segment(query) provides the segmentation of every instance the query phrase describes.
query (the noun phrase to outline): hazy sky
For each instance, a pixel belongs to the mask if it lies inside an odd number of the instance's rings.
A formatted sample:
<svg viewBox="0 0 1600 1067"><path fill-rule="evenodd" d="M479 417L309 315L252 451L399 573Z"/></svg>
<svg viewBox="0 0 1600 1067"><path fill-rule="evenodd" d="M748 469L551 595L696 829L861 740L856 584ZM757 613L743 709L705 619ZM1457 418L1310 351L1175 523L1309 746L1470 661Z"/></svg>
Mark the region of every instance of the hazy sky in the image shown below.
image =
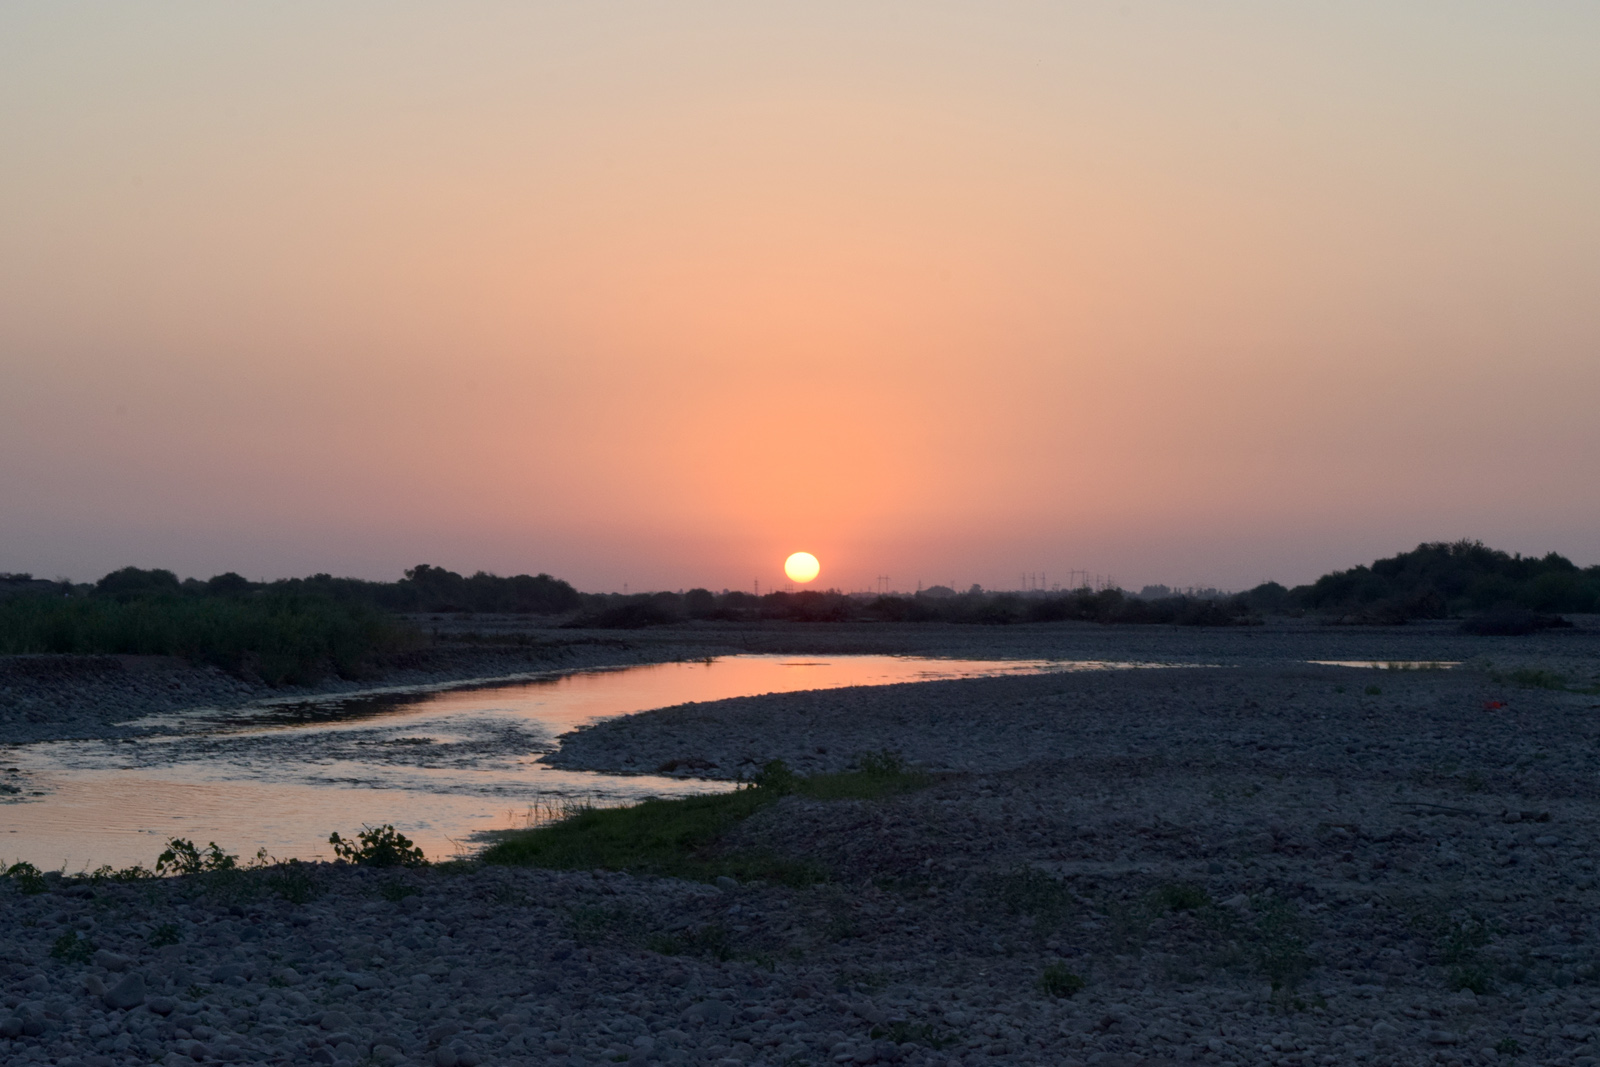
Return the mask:
<svg viewBox="0 0 1600 1067"><path fill-rule="evenodd" d="M1436 539L1479 538L1499 548L1600 559L1600 4L1583 2L763 3L404 4L400 3L0 5L0 568L86 579L124 564L275 577L319 571L387 578L422 560L466 571L551 571L586 589L767 586L796 548L822 559L822 585L1017 584L1019 573L1087 568L1133 585L1291 583Z"/></svg>

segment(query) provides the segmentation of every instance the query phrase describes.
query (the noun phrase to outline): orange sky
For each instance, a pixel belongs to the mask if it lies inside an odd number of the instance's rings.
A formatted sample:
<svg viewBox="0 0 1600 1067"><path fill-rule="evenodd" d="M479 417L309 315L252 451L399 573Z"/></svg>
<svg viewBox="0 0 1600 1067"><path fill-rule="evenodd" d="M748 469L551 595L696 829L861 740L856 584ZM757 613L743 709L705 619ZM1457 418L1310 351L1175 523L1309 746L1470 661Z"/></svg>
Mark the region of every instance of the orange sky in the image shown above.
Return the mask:
<svg viewBox="0 0 1600 1067"><path fill-rule="evenodd" d="M0 569L88 578L125 563L272 577L322 570L386 578L421 560L469 571L552 571L590 589L776 585L789 551L817 553L826 585L1016 584L1019 573L1087 568L1131 585L1291 583L1441 537L1600 562L1600 63L1600 8L1575 4L1178 5L1110 5L590 4L534 13L522 5L5 5L0 26Z"/></svg>

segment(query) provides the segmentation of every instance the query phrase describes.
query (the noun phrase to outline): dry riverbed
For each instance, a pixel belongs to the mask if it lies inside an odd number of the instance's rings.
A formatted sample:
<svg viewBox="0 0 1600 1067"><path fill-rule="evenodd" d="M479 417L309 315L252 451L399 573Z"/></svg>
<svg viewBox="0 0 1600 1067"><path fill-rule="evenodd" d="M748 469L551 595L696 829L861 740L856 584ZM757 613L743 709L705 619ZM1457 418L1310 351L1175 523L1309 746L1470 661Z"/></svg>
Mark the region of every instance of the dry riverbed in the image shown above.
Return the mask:
<svg viewBox="0 0 1600 1067"><path fill-rule="evenodd" d="M752 698L668 709L611 721L571 736L551 761L572 768L653 772L668 765L731 778L776 757L805 773L843 769L863 753L888 748L934 773L928 788L879 801L780 800L737 828L725 848L770 851L817 864L829 878L816 886L726 884L473 866L394 871L324 866L230 877L94 885L50 879L40 893L0 881L0 1060L21 1063L568 1063L1255 1064L1594 1063L1600 1003L1595 847L1600 844L1600 697L1591 693L1600 645L1591 634L1474 644L1444 632L1139 633L1119 656L1101 631L1062 629L1009 635L981 631L953 654L1008 642L1013 654L1219 663L1212 667L1010 677ZM1470 659L1455 671L1374 671L1306 665L1306 658ZM1569 689L1538 688L1482 665L1481 658L1566 674Z"/></svg>

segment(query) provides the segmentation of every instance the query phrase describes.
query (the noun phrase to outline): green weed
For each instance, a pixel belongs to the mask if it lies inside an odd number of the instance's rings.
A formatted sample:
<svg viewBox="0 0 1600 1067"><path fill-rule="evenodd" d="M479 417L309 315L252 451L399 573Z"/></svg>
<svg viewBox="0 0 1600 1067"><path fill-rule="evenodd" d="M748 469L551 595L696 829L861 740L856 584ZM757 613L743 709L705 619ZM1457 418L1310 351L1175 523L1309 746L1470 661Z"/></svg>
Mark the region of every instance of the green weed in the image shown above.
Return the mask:
<svg viewBox="0 0 1600 1067"><path fill-rule="evenodd" d="M1488 994L1494 989L1490 969L1480 964L1468 964L1452 967L1447 971L1446 985L1451 991L1469 990L1479 995Z"/></svg>
<svg viewBox="0 0 1600 1067"><path fill-rule="evenodd" d="M570 909L569 918L574 936L582 941L592 942L614 935L626 936L640 933L645 925L644 920L627 908L589 905L581 905Z"/></svg>
<svg viewBox="0 0 1600 1067"><path fill-rule="evenodd" d="M44 892L47 887L46 882L41 871L31 863L23 862L16 862L5 871L5 875L17 885L20 891L26 894L36 894Z"/></svg>
<svg viewBox="0 0 1600 1067"><path fill-rule="evenodd" d="M1568 680L1565 676L1555 672L1543 669L1524 668L1509 672L1509 680L1524 688L1537 688L1561 691L1567 688Z"/></svg>
<svg viewBox="0 0 1600 1067"><path fill-rule="evenodd" d="M728 932L719 924L706 924L673 934L657 934L646 940L646 948L661 955L674 956L686 955L707 957L720 961L726 961L732 957L732 949Z"/></svg>
<svg viewBox="0 0 1600 1067"><path fill-rule="evenodd" d="M1052 964L1045 968L1038 983L1041 990L1052 997L1068 998L1083 990L1087 983L1082 977L1070 971L1063 964Z"/></svg>
<svg viewBox="0 0 1600 1067"><path fill-rule="evenodd" d="M1366 695L1373 696L1377 696L1382 695L1382 688L1377 685L1367 685L1364 691Z"/></svg>
<svg viewBox="0 0 1600 1067"><path fill-rule="evenodd" d="M379 890L380 897L388 901L397 903L409 896L415 895L419 892L416 888L399 881L391 881L382 885ZM508 900L501 900L502 903L508 903Z"/></svg>
<svg viewBox="0 0 1600 1067"><path fill-rule="evenodd" d="M318 895L319 889L311 874L311 866L295 858L271 865L263 879L267 887L283 900L293 904L305 904Z"/></svg>
<svg viewBox="0 0 1600 1067"><path fill-rule="evenodd" d="M868 1033L873 1040L886 1040L898 1045L909 1044L917 1044L937 1051L955 1042L957 1038L941 1033L928 1023L914 1023L904 1020L895 1020L885 1024L875 1025Z"/></svg>
<svg viewBox="0 0 1600 1067"><path fill-rule="evenodd" d="M151 932L147 940L150 947L157 948L179 943L181 937L180 930L176 923L167 922L158 925Z"/></svg>
<svg viewBox="0 0 1600 1067"><path fill-rule="evenodd" d="M155 877L155 873L138 865L120 869L115 869L108 865L103 865L86 875L91 884L98 884L109 881L116 882L133 882Z"/></svg>
<svg viewBox="0 0 1600 1067"><path fill-rule="evenodd" d="M1257 905L1255 963L1260 973L1268 979L1275 1003L1288 1010L1299 982L1308 974L1314 962L1307 952L1302 935L1303 922L1292 904L1279 898L1271 897Z"/></svg>
<svg viewBox="0 0 1600 1067"><path fill-rule="evenodd" d="M82 937L75 931L68 931L55 940L50 950L50 957L69 963L87 963L93 956L96 950L96 945L86 937Z"/></svg>
<svg viewBox="0 0 1600 1067"><path fill-rule="evenodd" d="M1009 913L1033 917L1035 932L1042 936L1059 928L1070 916L1076 907L1076 898L1065 882L1039 869L1024 865L994 879L991 884L992 897Z"/></svg>
<svg viewBox="0 0 1600 1067"><path fill-rule="evenodd" d="M1171 883L1158 887L1152 894L1152 901L1161 912L1178 912L1198 910L1212 904L1211 899L1204 889L1191 883Z"/></svg>

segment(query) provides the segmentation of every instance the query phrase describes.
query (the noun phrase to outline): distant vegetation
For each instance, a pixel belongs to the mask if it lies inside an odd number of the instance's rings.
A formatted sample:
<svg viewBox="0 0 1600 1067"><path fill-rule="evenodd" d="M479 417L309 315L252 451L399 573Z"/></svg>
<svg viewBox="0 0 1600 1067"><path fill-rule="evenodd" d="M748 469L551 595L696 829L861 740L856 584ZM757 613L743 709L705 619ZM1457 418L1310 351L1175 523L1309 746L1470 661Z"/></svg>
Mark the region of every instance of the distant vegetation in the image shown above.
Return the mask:
<svg viewBox="0 0 1600 1067"><path fill-rule="evenodd" d="M425 564L406 572L404 580L388 583L318 576L258 584L231 572L207 580L179 580L170 570L122 568L89 585L39 581L27 575L0 574L0 653L152 654L178 656L272 684L303 684L324 676L361 677L378 668L382 656L415 647L422 639L416 628L395 615L399 612L456 612L557 613L576 609L580 597L568 583L544 575L503 578L481 573L468 577Z"/></svg>
<svg viewBox="0 0 1600 1067"><path fill-rule="evenodd" d="M1313 614L1329 622L1393 625L1416 619L1467 617L1463 631L1488 635L1520 634L1569 625L1559 614L1600 612L1600 565L1581 569L1559 554L1523 558L1464 541L1430 544L1291 589L1271 581L1239 595L1208 589L1180 593L1150 585L1134 596L1115 588L1018 593L936 587L914 595L863 595L826 591L775 592L760 596L735 591L634 594L579 594L570 584L546 574L499 577L481 572L468 576L424 564L411 569L396 583L318 575L262 584L230 572L205 580L179 580L171 571L122 568L87 586L39 580L25 574L0 574L0 653L170 654L276 684L302 684L330 674L357 678L382 669L385 657L416 647L425 639L401 614L484 613L555 615L569 628L629 629L682 622L895 622L998 625L1065 621L1196 626L1253 625L1267 615Z"/></svg>
<svg viewBox="0 0 1600 1067"><path fill-rule="evenodd" d="M1226 594L1210 588L1177 594L1163 586L1146 586L1136 596L1115 588L1020 593L987 591L975 586L962 594L941 585L914 595L865 596L828 591L776 592L760 596L735 591L715 594L705 589L632 595L594 594L582 596L583 609L567 626L591 628L631 628L689 620L833 622L930 622L964 624L1005 624L1075 620L1105 623L1229 626L1259 623L1263 615L1318 615L1331 622L1394 625L1410 620L1474 616L1464 628L1473 633L1510 634L1566 625L1554 612L1600 612L1600 566L1581 569L1559 554L1524 558L1464 541L1423 544L1413 551L1321 577L1317 582L1291 589L1270 581L1241 594Z"/></svg>
<svg viewBox="0 0 1600 1067"><path fill-rule="evenodd" d="M633 595L599 594L584 596L584 610L566 625L577 628L632 628L690 620L750 622L777 620L801 622L929 622L963 624L1006 624L1073 620L1106 623L1160 623L1203 626L1247 625L1259 621L1257 613L1279 599L1269 592L1265 601L1253 594L1217 599L1175 596L1154 600L1141 599L1116 589L1083 589L1050 594L991 592L975 587L967 592L865 597L832 591L775 592L760 596L734 591L714 594L706 589Z"/></svg>
<svg viewBox="0 0 1600 1067"><path fill-rule="evenodd" d="M1296 588L1287 595L1292 606L1326 615L1348 617L1353 621L1400 622L1413 618L1440 618L1490 612L1509 619L1520 613L1600 612L1600 565L1582 569L1554 552L1541 557L1523 557L1488 548L1478 541L1423 543L1414 550L1364 566L1326 574L1311 585Z"/></svg>
<svg viewBox="0 0 1600 1067"><path fill-rule="evenodd" d="M213 664L246 678L258 678L270 684L305 683L330 674L356 678L371 670L374 655L406 648L416 640L415 631L386 613L369 606L289 593L271 593L249 598L168 595L121 600L91 596L16 596L0 601L0 653L145 654L179 656L197 663Z"/></svg>

